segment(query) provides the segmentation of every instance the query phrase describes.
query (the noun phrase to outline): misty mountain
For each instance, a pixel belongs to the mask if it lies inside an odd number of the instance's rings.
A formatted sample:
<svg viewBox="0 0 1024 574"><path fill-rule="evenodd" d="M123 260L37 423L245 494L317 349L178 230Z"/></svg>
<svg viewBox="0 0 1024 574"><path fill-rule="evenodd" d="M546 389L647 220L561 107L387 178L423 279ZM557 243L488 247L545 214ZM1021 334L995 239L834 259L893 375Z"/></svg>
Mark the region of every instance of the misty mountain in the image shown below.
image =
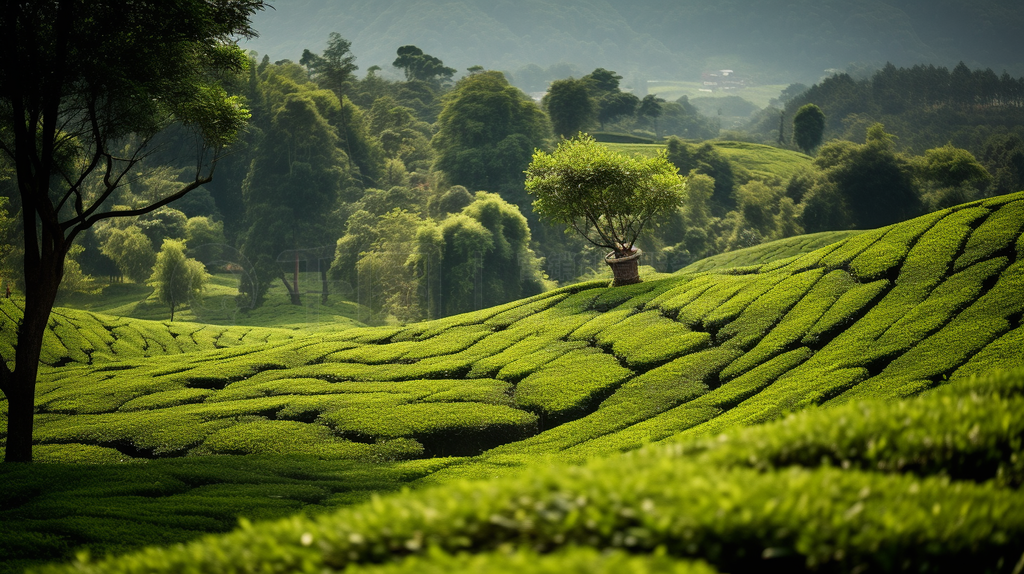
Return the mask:
<svg viewBox="0 0 1024 574"><path fill-rule="evenodd" d="M970 66L1024 74L1024 3L1017 0L719 0L713 3L704 0L275 0L273 8L254 18L260 37L242 45L272 58L298 60L305 47L319 53L331 31L349 39L362 71L375 64L389 71L398 46L412 43L461 71L474 65L513 72L527 64L571 63L584 73L596 67L610 68L631 79L691 79L707 68L733 68L739 73L764 81L815 81L826 69L843 68L853 63L881 66L887 61L906 66L921 63L951 66L962 60Z"/></svg>

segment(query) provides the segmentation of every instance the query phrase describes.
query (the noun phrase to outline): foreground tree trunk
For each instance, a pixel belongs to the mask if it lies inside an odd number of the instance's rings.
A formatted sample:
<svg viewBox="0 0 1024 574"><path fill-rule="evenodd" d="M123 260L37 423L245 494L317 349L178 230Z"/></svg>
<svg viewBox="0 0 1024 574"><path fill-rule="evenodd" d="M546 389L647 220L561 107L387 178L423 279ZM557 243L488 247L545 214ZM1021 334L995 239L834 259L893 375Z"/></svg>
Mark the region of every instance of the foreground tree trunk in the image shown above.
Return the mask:
<svg viewBox="0 0 1024 574"><path fill-rule="evenodd" d="M34 273L26 273L26 296L24 314L19 326L14 370L8 371L5 363L0 374L0 388L8 400L8 423L5 462L30 462L32 458L32 443L35 408L34 400L42 342L63 273L63 254L51 253L47 260L35 264ZM30 265L26 260L26 272Z"/></svg>

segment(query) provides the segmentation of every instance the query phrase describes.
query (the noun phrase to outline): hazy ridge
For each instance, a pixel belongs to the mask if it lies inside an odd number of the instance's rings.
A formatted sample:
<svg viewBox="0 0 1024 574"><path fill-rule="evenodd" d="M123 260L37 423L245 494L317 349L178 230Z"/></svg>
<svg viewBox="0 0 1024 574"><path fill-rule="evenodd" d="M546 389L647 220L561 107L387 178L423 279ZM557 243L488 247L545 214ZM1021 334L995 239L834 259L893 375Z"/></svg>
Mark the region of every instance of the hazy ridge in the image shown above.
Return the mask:
<svg viewBox="0 0 1024 574"><path fill-rule="evenodd" d="M627 80L692 77L706 68L735 67L741 72L761 79L814 81L828 68L843 68L851 62L906 65L929 63L951 66L962 60L972 67L990 67L1020 75L1024 65L1012 55L1024 53L1024 42L1018 32L1024 22L1024 4L1007 0L923 2L919 0L870 0L862 2L769 0L750 4L736 0L716 2L649 0L570 0L555 2L536 0L461 0L449 3L436 0L354 0L342 3L325 0L280 0L253 21L262 36L244 45L274 59L298 59L305 47L318 52L330 32L338 32L353 42L353 51L362 70L376 64L388 70L398 45L414 44L461 70L473 65L511 71L531 62L543 66L569 61L584 71L600 66L625 73Z"/></svg>

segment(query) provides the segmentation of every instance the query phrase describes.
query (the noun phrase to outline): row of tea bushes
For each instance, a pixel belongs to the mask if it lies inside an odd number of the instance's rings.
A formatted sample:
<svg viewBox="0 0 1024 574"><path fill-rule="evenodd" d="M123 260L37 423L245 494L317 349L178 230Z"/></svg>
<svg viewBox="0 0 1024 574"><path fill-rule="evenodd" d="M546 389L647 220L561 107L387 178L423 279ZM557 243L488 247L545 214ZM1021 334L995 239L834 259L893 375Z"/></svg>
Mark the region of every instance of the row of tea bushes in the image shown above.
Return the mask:
<svg viewBox="0 0 1024 574"><path fill-rule="evenodd" d="M680 273L696 273L760 265L766 262L786 260L836 243L861 232L860 231L841 231L823 232L792 237L708 257L683 268Z"/></svg>
<svg viewBox="0 0 1024 574"><path fill-rule="evenodd" d="M47 367L182 354L244 345L269 343L277 344L293 340L298 334L291 330L240 326L230 327L180 322L162 322L113 317L80 310L57 308L52 313L44 339L40 362ZM5 325L0 331L0 356L13 358L13 348L16 341L15 327L23 315L23 301L19 299L0 299L0 321Z"/></svg>
<svg viewBox="0 0 1024 574"><path fill-rule="evenodd" d="M992 481L998 485L1016 489L1024 482L1024 420L1019 415L1024 409L1024 370L993 373L982 379L964 379L927 392L917 399L895 402L852 402L829 409L809 409L768 425L735 430L727 436L697 440L687 452L715 465L748 466L761 470L778 469L789 466L815 467L828 466L924 476L941 475L957 480Z"/></svg>

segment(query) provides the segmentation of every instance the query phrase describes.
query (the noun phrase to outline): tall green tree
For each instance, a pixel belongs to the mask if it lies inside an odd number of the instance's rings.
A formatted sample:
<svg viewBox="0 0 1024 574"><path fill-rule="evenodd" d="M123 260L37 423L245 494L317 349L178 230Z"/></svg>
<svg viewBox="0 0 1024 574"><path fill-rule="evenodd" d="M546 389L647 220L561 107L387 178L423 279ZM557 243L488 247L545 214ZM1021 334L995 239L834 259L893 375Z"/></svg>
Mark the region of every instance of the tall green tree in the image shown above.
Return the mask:
<svg viewBox="0 0 1024 574"><path fill-rule="evenodd" d="M300 64L306 67L310 76L320 87L331 90L340 98L350 89L354 74L358 67L354 64L355 56L350 52L351 42L345 39L339 33L333 32L329 34L328 44L321 55L314 54L310 50L305 49L300 59Z"/></svg>
<svg viewBox="0 0 1024 574"><path fill-rule="evenodd" d="M806 153L810 154L821 145L826 121L825 115L816 104L806 104L799 109L793 118L793 139L795 144Z"/></svg>
<svg viewBox="0 0 1024 574"><path fill-rule="evenodd" d="M342 105L333 92L294 82L287 77L292 64L268 69L267 98L271 103L272 119L264 139L259 143L242 191L246 207L246 231L241 238L242 252L250 264L250 272L242 277L239 288L242 300L249 304L261 305L271 283L280 279L288 291L293 304L301 304L297 270L307 251L331 245L336 237L328 227L331 213L337 204L347 176L347 156L339 147L338 131L326 119L340 112ZM291 283L286 278L285 269L293 270Z"/></svg>
<svg viewBox="0 0 1024 574"><path fill-rule="evenodd" d="M648 118L652 123L655 135L659 134L657 120L662 114L662 104L666 102L651 93L642 99L636 113L642 117Z"/></svg>
<svg viewBox="0 0 1024 574"><path fill-rule="evenodd" d="M137 283L143 283L151 272L156 259L156 254L151 241L137 225L130 225L122 228L111 226L103 231L100 249L102 254L114 262L119 272L124 276Z"/></svg>
<svg viewBox="0 0 1024 574"><path fill-rule="evenodd" d="M170 322L174 320L175 309L179 306L195 300L201 295L210 277L201 261L186 257L184 242L173 239L168 239L163 242L161 249L156 257L156 261L150 281L156 283L156 294L159 301L169 306L170 312Z"/></svg>
<svg viewBox="0 0 1024 574"><path fill-rule="evenodd" d="M243 71L248 60L231 40L238 36L254 36L249 18L264 6L263 0L220 0L216 2L121 0L64 0L57 2L5 2L0 9L2 58L0 73L0 150L14 166L23 224L26 297L23 319L19 327L15 357L0 357L0 389L8 400L6 461L31 461L35 387L43 336L64 271L64 263L76 237L100 220L115 217L134 217L170 203L211 180L222 148L231 142L248 117L247 110L219 86L218 77ZM111 211L109 200L128 174L137 172L149 141L172 121L188 127L200 137L193 178L161 198L129 210ZM87 193L85 181L98 178L102 183L96 193Z"/></svg>
<svg viewBox="0 0 1024 574"><path fill-rule="evenodd" d="M517 204L523 202L522 173L526 168L535 149L546 147L550 133L550 125L545 115L527 95L508 83L501 72L487 71L462 78L451 92L446 95L432 144L437 153L434 167L447 174L452 183L465 186L471 190L487 190L497 192L509 201Z"/></svg>
<svg viewBox="0 0 1024 574"><path fill-rule="evenodd" d="M403 70L408 81L416 80L436 84L441 84L450 81L457 70L453 68L445 66L439 58L426 54L418 47L411 45L406 45L397 49L397 56L392 65Z"/></svg>
<svg viewBox="0 0 1024 574"><path fill-rule="evenodd" d="M569 78L552 82L542 101L550 119L554 133L563 138L570 138L585 130L596 118L597 112L596 104L590 94L586 81Z"/></svg>

